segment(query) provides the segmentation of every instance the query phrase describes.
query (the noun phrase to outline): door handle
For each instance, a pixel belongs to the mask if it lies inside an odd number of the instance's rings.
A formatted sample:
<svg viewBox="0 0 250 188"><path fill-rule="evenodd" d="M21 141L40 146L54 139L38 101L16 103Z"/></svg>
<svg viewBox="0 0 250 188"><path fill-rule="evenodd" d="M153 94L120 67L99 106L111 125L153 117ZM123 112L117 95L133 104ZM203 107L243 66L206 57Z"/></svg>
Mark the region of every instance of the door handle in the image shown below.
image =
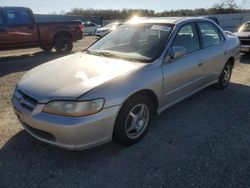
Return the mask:
<svg viewBox="0 0 250 188"><path fill-rule="evenodd" d="M200 60L198 64L198 66L202 66L204 61L202 60Z"/></svg>

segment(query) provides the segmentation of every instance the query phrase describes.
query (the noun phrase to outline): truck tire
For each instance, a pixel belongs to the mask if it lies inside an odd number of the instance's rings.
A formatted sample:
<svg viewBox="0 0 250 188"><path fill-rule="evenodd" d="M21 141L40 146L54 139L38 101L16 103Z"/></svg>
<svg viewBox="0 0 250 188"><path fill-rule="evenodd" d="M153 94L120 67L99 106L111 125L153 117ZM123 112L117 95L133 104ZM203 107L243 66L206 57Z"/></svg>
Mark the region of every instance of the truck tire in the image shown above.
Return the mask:
<svg viewBox="0 0 250 188"><path fill-rule="evenodd" d="M64 35L60 36L59 36L55 38L55 48L58 53L67 54L65 53L70 53L72 51L73 47L73 42L71 38L71 37Z"/></svg>
<svg viewBox="0 0 250 188"><path fill-rule="evenodd" d="M53 48L53 46L49 45L45 45L47 46L40 46L41 49L46 52L50 52Z"/></svg>

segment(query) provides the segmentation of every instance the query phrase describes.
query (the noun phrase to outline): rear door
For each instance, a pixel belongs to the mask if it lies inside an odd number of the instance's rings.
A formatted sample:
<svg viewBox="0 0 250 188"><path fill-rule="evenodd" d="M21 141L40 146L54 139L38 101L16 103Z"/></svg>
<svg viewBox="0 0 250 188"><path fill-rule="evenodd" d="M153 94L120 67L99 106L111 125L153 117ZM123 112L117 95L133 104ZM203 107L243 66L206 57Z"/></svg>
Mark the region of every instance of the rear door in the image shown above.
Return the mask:
<svg viewBox="0 0 250 188"><path fill-rule="evenodd" d="M224 65L228 59L228 52L227 48L228 48L225 38L217 26L210 22L204 21L203 22L199 22L197 23L199 32L201 37L203 58L203 64L201 67L204 74L204 84L206 84L217 80L221 72Z"/></svg>
<svg viewBox="0 0 250 188"><path fill-rule="evenodd" d="M39 37L38 32L37 25L34 20L31 10L24 8L4 8L3 11L3 15L5 19L7 27L8 27L8 33L6 38L3 43L6 47L13 47L28 46L39 43Z"/></svg>
<svg viewBox="0 0 250 188"><path fill-rule="evenodd" d="M200 42L198 33L196 27L194 23L188 23L181 27L176 36L171 46L172 47L185 47L186 51L185 55L177 59L173 59L168 63L163 64L164 84L165 105L167 106L175 103L191 94L197 90L202 87L203 74L200 67L203 58L202 56Z"/></svg>

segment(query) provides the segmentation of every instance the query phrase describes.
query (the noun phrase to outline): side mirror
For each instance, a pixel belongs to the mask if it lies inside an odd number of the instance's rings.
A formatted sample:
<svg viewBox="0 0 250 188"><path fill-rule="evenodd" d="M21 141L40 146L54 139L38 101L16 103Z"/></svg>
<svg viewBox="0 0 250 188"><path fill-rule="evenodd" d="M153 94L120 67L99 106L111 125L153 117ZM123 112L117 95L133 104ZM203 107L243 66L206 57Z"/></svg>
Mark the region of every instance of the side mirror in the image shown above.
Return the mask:
<svg viewBox="0 0 250 188"><path fill-rule="evenodd" d="M186 50L185 47L181 46L174 46L176 47L172 47L170 50L169 55L166 56L164 62L169 63L167 62L171 62L171 60L177 59L185 55L186 54Z"/></svg>
<svg viewBox="0 0 250 188"><path fill-rule="evenodd" d="M180 58L181 57L185 55L186 54L186 50L185 47L181 46L174 46L176 47L172 47L170 52L170 56L174 59Z"/></svg>

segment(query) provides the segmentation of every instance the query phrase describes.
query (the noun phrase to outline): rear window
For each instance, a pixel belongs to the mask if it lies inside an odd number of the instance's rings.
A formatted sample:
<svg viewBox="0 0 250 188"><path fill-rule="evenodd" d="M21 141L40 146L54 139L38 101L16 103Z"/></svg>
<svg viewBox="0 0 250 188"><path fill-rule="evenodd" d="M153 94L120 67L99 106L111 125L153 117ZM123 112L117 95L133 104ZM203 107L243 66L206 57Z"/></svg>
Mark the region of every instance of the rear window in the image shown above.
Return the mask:
<svg viewBox="0 0 250 188"><path fill-rule="evenodd" d="M6 8L4 14L5 12L6 21L8 25L28 25L33 23L33 20L31 14L30 16L30 11L23 9L16 9Z"/></svg>
<svg viewBox="0 0 250 188"><path fill-rule="evenodd" d="M212 23L206 22L200 22L202 23L198 23L201 35L202 35L203 44L205 48L215 45L216 45L221 43L221 38L220 34L218 30Z"/></svg>

